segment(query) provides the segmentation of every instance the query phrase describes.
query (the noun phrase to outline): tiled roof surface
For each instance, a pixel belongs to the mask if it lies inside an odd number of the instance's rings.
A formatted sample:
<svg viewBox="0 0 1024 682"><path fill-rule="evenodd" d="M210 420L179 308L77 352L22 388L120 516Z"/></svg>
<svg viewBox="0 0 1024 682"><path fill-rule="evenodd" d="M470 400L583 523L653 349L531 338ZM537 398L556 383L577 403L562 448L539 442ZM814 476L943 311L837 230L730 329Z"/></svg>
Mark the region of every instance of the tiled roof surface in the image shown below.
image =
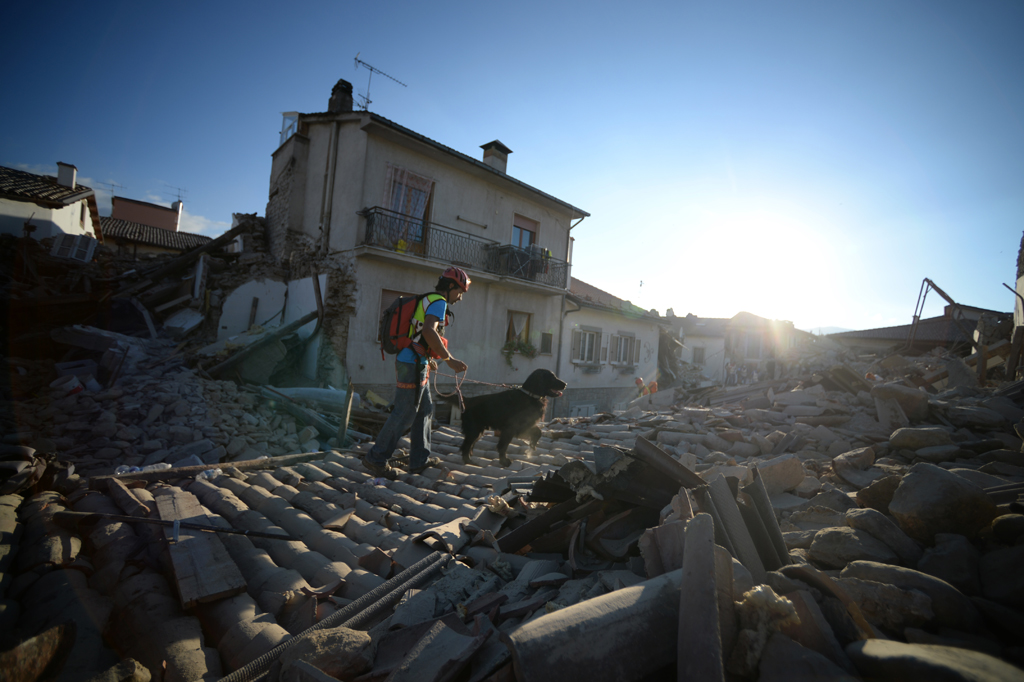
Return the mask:
<svg viewBox="0 0 1024 682"><path fill-rule="evenodd" d="M612 311L633 316L652 316L649 312L611 294L573 277L570 286L570 297L578 302L608 309Z"/></svg>
<svg viewBox="0 0 1024 682"><path fill-rule="evenodd" d="M914 341L925 342L954 343L972 341L963 334L953 319L943 316L919 320ZM908 337L912 325L903 325L845 332L829 335L832 338L843 340L863 339L874 340L905 341ZM968 330L972 331L976 325L975 321L966 319L961 322Z"/></svg>
<svg viewBox="0 0 1024 682"><path fill-rule="evenodd" d="M71 188L58 184L55 178L51 176L45 176L5 167L0 167L0 196L30 201L35 200L54 202L63 202L73 197L78 197L92 192L91 188L81 185Z"/></svg>
<svg viewBox="0 0 1024 682"><path fill-rule="evenodd" d="M201 246L211 241L211 237L185 232L173 232L129 221L107 217L100 218L102 232L106 238L125 240L170 249L185 251Z"/></svg>
<svg viewBox="0 0 1024 682"><path fill-rule="evenodd" d="M728 326L731 320L727 318L703 318L687 316L682 322L683 335L692 336L719 337L724 337Z"/></svg>

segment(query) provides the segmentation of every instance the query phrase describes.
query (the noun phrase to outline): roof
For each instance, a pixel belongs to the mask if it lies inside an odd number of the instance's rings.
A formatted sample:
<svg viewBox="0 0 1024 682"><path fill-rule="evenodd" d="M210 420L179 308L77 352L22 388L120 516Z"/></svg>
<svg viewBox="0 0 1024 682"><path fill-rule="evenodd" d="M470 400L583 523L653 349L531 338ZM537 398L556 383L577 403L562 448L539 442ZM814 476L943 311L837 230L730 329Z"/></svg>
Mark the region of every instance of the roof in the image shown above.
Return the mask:
<svg viewBox="0 0 1024 682"><path fill-rule="evenodd" d="M642 309L628 301L619 298L572 276L571 280L569 298L574 302L581 306L606 310L630 317L654 317L651 313Z"/></svg>
<svg viewBox="0 0 1024 682"><path fill-rule="evenodd" d="M56 178L52 176L39 175L25 171L0 166L0 197L24 201L42 202L63 205L86 198L93 194L93 189L80 184L73 188L58 184Z"/></svg>
<svg viewBox="0 0 1024 682"><path fill-rule="evenodd" d="M211 237L185 232L174 232L129 221L107 217L100 218L103 233L107 238L118 239L180 251L187 251L212 241Z"/></svg>
<svg viewBox="0 0 1024 682"><path fill-rule="evenodd" d="M915 342L954 343L973 341L964 335L952 318L944 316L932 317L919 320L915 336ZM876 328L831 334L829 338L840 340L851 340L862 339L866 340L907 341L912 324L896 326ZM966 328L972 332L976 325L973 320L965 319L961 321Z"/></svg>
<svg viewBox="0 0 1024 682"><path fill-rule="evenodd" d="M334 113L330 112L303 114L302 118L324 117L333 120L340 116L345 116L353 114L369 115L371 120L438 149L459 159L530 191L571 210L575 214L582 218L591 216L588 212L555 197L512 177L505 173L494 168L480 160L476 159L405 127L377 114L367 112L346 112Z"/></svg>
<svg viewBox="0 0 1024 682"><path fill-rule="evenodd" d="M682 328L684 336L724 337L728 326L731 321L729 318L702 318L689 314L684 318L682 318Z"/></svg>

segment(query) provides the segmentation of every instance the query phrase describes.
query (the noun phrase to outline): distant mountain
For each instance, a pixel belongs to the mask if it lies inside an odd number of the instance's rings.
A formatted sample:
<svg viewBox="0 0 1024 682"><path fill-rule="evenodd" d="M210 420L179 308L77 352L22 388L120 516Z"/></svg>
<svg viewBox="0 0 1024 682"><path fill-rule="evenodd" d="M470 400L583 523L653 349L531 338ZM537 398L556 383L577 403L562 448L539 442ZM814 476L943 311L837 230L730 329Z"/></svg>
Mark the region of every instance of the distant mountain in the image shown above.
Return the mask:
<svg viewBox="0 0 1024 682"><path fill-rule="evenodd" d="M804 329L801 331L806 331L816 335L826 335L844 332L853 331L852 329L830 326L827 327L817 327L809 329Z"/></svg>

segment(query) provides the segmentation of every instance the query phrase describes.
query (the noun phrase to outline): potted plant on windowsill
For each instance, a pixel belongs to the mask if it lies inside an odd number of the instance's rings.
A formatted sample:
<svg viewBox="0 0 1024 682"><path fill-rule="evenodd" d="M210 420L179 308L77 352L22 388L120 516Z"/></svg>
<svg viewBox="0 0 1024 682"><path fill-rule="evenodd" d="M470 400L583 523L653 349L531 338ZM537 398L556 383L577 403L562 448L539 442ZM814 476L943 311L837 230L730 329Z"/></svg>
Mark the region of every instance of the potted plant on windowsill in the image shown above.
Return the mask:
<svg viewBox="0 0 1024 682"><path fill-rule="evenodd" d="M517 369L512 362L512 355L519 354L529 359L535 358L538 354L538 349L528 342L516 339L506 343L501 350L506 362L511 369Z"/></svg>

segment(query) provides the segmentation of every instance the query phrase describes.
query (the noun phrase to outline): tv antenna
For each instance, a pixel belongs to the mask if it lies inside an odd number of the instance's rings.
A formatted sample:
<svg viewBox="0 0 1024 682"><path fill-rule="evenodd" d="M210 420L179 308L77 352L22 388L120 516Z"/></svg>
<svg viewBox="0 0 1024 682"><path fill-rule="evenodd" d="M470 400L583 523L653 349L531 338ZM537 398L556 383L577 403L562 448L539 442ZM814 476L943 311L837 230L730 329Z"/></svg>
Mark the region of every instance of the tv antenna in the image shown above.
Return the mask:
<svg viewBox="0 0 1024 682"><path fill-rule="evenodd" d="M109 182L101 182L95 183L106 188L110 195L113 196L115 191L115 188L120 189L126 189L126 186L111 181Z"/></svg>
<svg viewBox="0 0 1024 682"><path fill-rule="evenodd" d="M359 59L361 53L357 53L355 60L355 68L357 71L360 65L368 69L370 73L368 79L368 83L365 96L358 96L361 101L361 109L365 111L371 102L370 96L370 85L372 81L372 74L377 73L386 77L404 87L408 86L386 73Z"/></svg>
<svg viewBox="0 0 1024 682"><path fill-rule="evenodd" d="M176 192L176 194L178 201L183 201L183 200L187 194L187 189L174 186L168 183L164 182L163 184Z"/></svg>

